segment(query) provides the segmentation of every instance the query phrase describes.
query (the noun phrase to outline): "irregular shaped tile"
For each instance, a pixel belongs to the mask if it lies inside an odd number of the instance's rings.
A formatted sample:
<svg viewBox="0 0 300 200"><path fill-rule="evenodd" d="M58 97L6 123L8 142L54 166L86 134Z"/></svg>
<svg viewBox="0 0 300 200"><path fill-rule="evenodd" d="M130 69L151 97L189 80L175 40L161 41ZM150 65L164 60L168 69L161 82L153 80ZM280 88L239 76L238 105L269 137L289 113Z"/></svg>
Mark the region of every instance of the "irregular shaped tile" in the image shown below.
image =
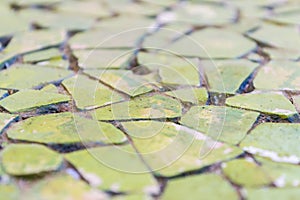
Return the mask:
<svg viewBox="0 0 300 200"><path fill-rule="evenodd" d="M64 32L63 32L59 30L38 30L40 31L23 32L18 34L14 36L8 46L5 48L4 53L17 55L18 54L24 53L28 52L55 45L58 45L63 42L64 38Z"/></svg>
<svg viewBox="0 0 300 200"><path fill-rule="evenodd" d="M1 17L0 36L9 35L15 33L24 31L29 30L29 27L25 20L19 17L18 16L13 10L9 8L9 5L5 4L2 1L1 4L0 9Z"/></svg>
<svg viewBox="0 0 300 200"><path fill-rule="evenodd" d="M201 61L200 66L202 67L207 79L209 88L210 91L215 92L233 94L237 92L242 84L247 78L256 68L258 65L255 63L245 60L224 60L220 61Z"/></svg>
<svg viewBox="0 0 300 200"><path fill-rule="evenodd" d="M62 83L67 90L72 96L75 102L77 108L82 109L86 109L93 108L105 105L123 100L123 97L118 93L112 90L98 81L93 80L85 76L79 75L72 77L63 81Z"/></svg>
<svg viewBox="0 0 300 200"><path fill-rule="evenodd" d="M148 119L167 118L171 118L180 117L181 115L182 106L180 102L170 97L165 96L156 94L158 95L141 97L137 97L129 101L117 103L100 108L96 110L92 113L97 120L116 120L137 119Z"/></svg>
<svg viewBox="0 0 300 200"><path fill-rule="evenodd" d="M252 41L237 33L226 29L208 28L203 30L197 31L188 36L181 39L173 43L165 49L179 55L188 56L198 57L203 58L236 58L242 56L256 48L256 44Z"/></svg>
<svg viewBox="0 0 300 200"><path fill-rule="evenodd" d="M250 32L259 26L264 22L260 21L262 20L256 17L258 16L253 16L255 17L245 18L243 17L239 18L239 22L237 23L233 23L226 26L229 29L233 31L240 32L238 33L244 34ZM243 12L242 15L243 15L246 13L242 11ZM245 3L247 2L243 2L241 3Z"/></svg>
<svg viewBox="0 0 300 200"><path fill-rule="evenodd" d="M177 179L169 181L166 189L161 198L167 200L169 199L178 200L186 198L188 196L189 198L202 200L211 199L230 199L235 200L239 199L238 195L232 186L225 180L221 177L217 175L213 174L208 174L204 175L195 175L184 178Z"/></svg>
<svg viewBox="0 0 300 200"><path fill-rule="evenodd" d="M166 50L165 48L177 39L183 37L185 37L185 34L192 29L192 26L188 24L167 24L158 28L154 27L152 32L150 32L151 34L146 35L142 42L142 46L143 48L148 50L149 51L154 51L154 52L162 50ZM173 13L169 12L164 12L157 16L157 21L162 24L168 23L168 22L173 20L172 15L173 17ZM171 53L172 55L172 52L166 51L162 51L165 53ZM145 54L141 52L140 52L139 54ZM145 55L147 55L146 52Z"/></svg>
<svg viewBox="0 0 300 200"><path fill-rule="evenodd" d="M145 72L147 74L142 75L142 78L152 85L155 89L155 90L159 90L164 91L164 89L165 89L163 85L166 85L163 83L161 83L161 79L159 75L157 70L149 72L149 69L147 67L141 66L136 68L137 71L143 73ZM176 85L175 87L177 88Z"/></svg>
<svg viewBox="0 0 300 200"><path fill-rule="evenodd" d="M17 65L15 66L10 68L6 70L1 71L0 74L0 88L11 89L21 90L24 89L30 89L47 83L54 82L61 80L73 74L72 73L72 72L66 70L44 66L43 67L31 65Z"/></svg>
<svg viewBox="0 0 300 200"><path fill-rule="evenodd" d="M247 1L231 0L229 4L229 6L239 9L236 14L241 16L240 17L236 16L238 19L243 18L241 19L245 18L253 20L256 20L261 18L267 15L267 9L265 9L269 6L271 7L276 5L275 3L280 1L276 0L272 0L268 1L269 0L253 1ZM238 21L237 25L239 23L239 19Z"/></svg>
<svg viewBox="0 0 300 200"><path fill-rule="evenodd" d="M247 109L261 112L269 114L277 115L283 118L287 118L297 114L297 112L295 108L289 100L281 93L275 93L269 92L271 93L251 93L238 95L226 99L226 105L232 106L234 107Z"/></svg>
<svg viewBox="0 0 300 200"><path fill-rule="evenodd" d="M271 62L261 68L258 73L254 80L254 84L255 88L262 90L300 90L300 74L299 67L300 69L300 64L296 62L286 61L271 61Z"/></svg>
<svg viewBox="0 0 300 200"><path fill-rule="evenodd" d="M54 85L52 84L48 84L50 85L47 85L40 90L46 92L51 93L58 93L58 88Z"/></svg>
<svg viewBox="0 0 300 200"><path fill-rule="evenodd" d="M112 16L112 12L110 11L105 7L103 2L93 1L62 1L62 3L60 3L57 10L61 13L63 13L74 14L83 16L100 17L107 17Z"/></svg>
<svg viewBox="0 0 300 200"><path fill-rule="evenodd" d="M249 33L249 36L259 41L275 47L286 49L293 49L297 50L297 48L300 53L299 49L300 41L299 34L296 27L282 26L268 24L264 24L257 30L253 32ZM278 38L278 35L281 35L285 37L282 37Z"/></svg>
<svg viewBox="0 0 300 200"><path fill-rule="evenodd" d="M171 52L165 51L167 52L153 53L139 53L137 58L140 65L148 68L153 72L158 71L159 78L156 80L164 84L196 86L200 86L200 81L197 60L195 59L189 59L182 57L176 56Z"/></svg>
<svg viewBox="0 0 300 200"><path fill-rule="evenodd" d="M90 48L88 49L101 48L134 48L141 37L144 35L148 28L144 28L128 29L121 27L108 27L104 28L101 28L83 32L77 34L69 40L72 49L85 49Z"/></svg>
<svg viewBox="0 0 300 200"><path fill-rule="evenodd" d="M63 160L62 156L44 146L36 144L10 144L1 152L2 162L5 171L9 174L17 176L24 175L28 175L57 170L61 165Z"/></svg>
<svg viewBox="0 0 300 200"><path fill-rule="evenodd" d="M176 66L172 66L162 67L159 69L159 75L161 78L161 82L165 84L187 85L199 86L200 84L200 79L198 73L198 69L188 64L186 66L180 65Z"/></svg>
<svg viewBox="0 0 300 200"><path fill-rule="evenodd" d="M272 183L272 181L268 174L268 171L267 171L263 168L257 164L256 164L254 160L248 159L237 159L222 164L222 169L225 175L226 176L234 183L241 186L246 187L260 187L266 185L268 185Z"/></svg>
<svg viewBox="0 0 300 200"><path fill-rule="evenodd" d="M130 137L135 147L144 159L151 167L154 172L158 171L168 166L177 160L192 144L194 139L193 135L184 130L184 127L177 126L172 123L168 122L148 121L133 121L131 122L123 122L122 125L126 132ZM152 162L152 157L158 157L157 162ZM182 167L186 166L183 163ZM131 152L134 153L134 151Z"/></svg>
<svg viewBox="0 0 300 200"><path fill-rule="evenodd" d="M134 75L132 71L128 70L87 70L84 72L91 76L104 82L112 87L129 95L133 97L141 94L149 92L153 90L151 83L146 80L141 76L135 74Z"/></svg>
<svg viewBox="0 0 300 200"><path fill-rule="evenodd" d="M279 0L265 0L257 1L245 2L245 3L238 0L233 0L234 4L237 5L242 5L244 4L246 9L246 6L251 6L261 8L259 7L269 6L273 6L271 5L276 6L280 5L283 3Z"/></svg>
<svg viewBox="0 0 300 200"><path fill-rule="evenodd" d="M44 179L40 180L36 183L29 190L25 196L28 199L41 199L45 200L58 199L70 199L74 200L89 199L99 199L104 200L109 198L104 192L91 188L88 184L81 180L74 179L70 176L63 174L58 174L51 177Z"/></svg>
<svg viewBox="0 0 300 200"><path fill-rule="evenodd" d="M197 67L197 60L195 59L190 59L174 55L172 52L164 51L166 52L138 52L137 57L138 63L143 66L145 66L151 70L157 70L162 67L179 66L195 66L196 69Z"/></svg>
<svg viewBox="0 0 300 200"><path fill-rule="evenodd" d="M108 0L110 1L106 1L107 6L115 13L119 13L123 15L129 15L133 14L140 15L153 16L161 12L164 8L159 3L150 1L144 2L138 2L123 0Z"/></svg>
<svg viewBox="0 0 300 200"><path fill-rule="evenodd" d="M62 54L59 50L58 48L52 48L48 49L39 51L33 52L32 53L23 55L23 60L25 63L38 62L48 60L54 59L58 59L62 58Z"/></svg>
<svg viewBox="0 0 300 200"><path fill-rule="evenodd" d="M281 6L279 6L275 8L274 9L275 14L285 14L294 13L298 11L299 11L299 2L295 0L291 0L285 3Z"/></svg>
<svg viewBox="0 0 300 200"><path fill-rule="evenodd" d="M260 113L232 108L219 106L194 106L182 117L180 123L186 126L190 127L199 131L217 140L223 141L232 144L237 144L245 137L247 133L255 122Z"/></svg>
<svg viewBox="0 0 300 200"><path fill-rule="evenodd" d="M54 58L52 59L43 61L36 63L36 65L41 66L48 66L58 68L66 69L70 69L69 62L69 61L63 58Z"/></svg>
<svg viewBox="0 0 300 200"><path fill-rule="evenodd" d="M66 95L53 93L46 92L38 90L23 90L9 96L1 100L0 101L0 106L4 108L11 113L15 113L28 111L37 108L44 106L61 103L70 101L70 97Z"/></svg>
<svg viewBox="0 0 300 200"><path fill-rule="evenodd" d="M298 59L300 54L298 50L291 49L273 48L264 48L264 51L270 56L271 60L278 60L283 61L290 60L294 61Z"/></svg>
<svg viewBox="0 0 300 200"><path fill-rule="evenodd" d="M18 187L13 184L0 184L0 196L5 198L6 199L12 200L16 200L20 199L20 193Z"/></svg>
<svg viewBox="0 0 300 200"><path fill-rule="evenodd" d="M3 129L9 125L16 117L17 116L5 113L0 113L0 134L1 134Z"/></svg>
<svg viewBox="0 0 300 200"><path fill-rule="evenodd" d="M191 3L189 2L181 6L177 6L179 7L172 12L174 12L172 17L174 22L181 23L188 23L194 25L202 26L207 25L221 25L233 22L236 16L236 12L233 8L233 7L216 4L203 4Z"/></svg>
<svg viewBox="0 0 300 200"><path fill-rule="evenodd" d="M51 10L41 9L26 9L19 13L21 19L22 18L30 23L34 23L39 25L40 26L48 28L53 30L57 29L66 30L64 31L71 30L78 30L87 29L91 27L95 21L95 19L89 16L81 15L74 13L61 12L57 11L53 12Z"/></svg>
<svg viewBox="0 0 300 200"><path fill-rule="evenodd" d="M268 17L267 19L271 21L272 21L285 24L292 25L298 25L300 24L299 20L300 16L299 13L299 9L298 11L286 13L276 15Z"/></svg>
<svg viewBox="0 0 300 200"><path fill-rule="evenodd" d="M300 124L275 123L265 123L258 126L241 142L240 146L246 151L252 154L258 155L264 157L266 157L272 160L277 162L294 163L296 164L300 162L300 148L298 144L299 138Z"/></svg>
<svg viewBox="0 0 300 200"><path fill-rule="evenodd" d="M49 6L53 3L58 3L62 1L60 0L32 0L20 1L16 2L13 0L4 0L4 2L9 3L14 3L18 5L18 6L25 7L25 8L28 7L32 6L32 7L40 5L45 6Z"/></svg>
<svg viewBox="0 0 300 200"><path fill-rule="evenodd" d="M99 21L94 24L93 27L105 29L106 28L113 28L113 27L122 29L125 31L127 31L139 28L145 28L146 31L151 31L151 29L156 27L158 25L155 25L155 21L153 18L145 17L141 15L136 15L131 13L131 14L122 15L116 16L102 20Z"/></svg>
<svg viewBox="0 0 300 200"><path fill-rule="evenodd" d="M181 88L183 89L173 90L165 93L168 95L172 96L181 100L185 102L189 102L193 104L204 105L205 105L208 99L208 94L205 88Z"/></svg>
<svg viewBox="0 0 300 200"><path fill-rule="evenodd" d="M77 50L73 52L78 59L78 64L81 68L86 69L116 69L124 67L127 63L129 59L133 54L134 52L130 50L116 50L96 49L94 50Z"/></svg>
<svg viewBox="0 0 300 200"><path fill-rule="evenodd" d="M295 199L295 200L299 198L300 194L300 192L299 188L263 188L259 189L248 189L244 190L245 196L246 196L248 200L267 199L278 200L287 199L291 200Z"/></svg>
<svg viewBox="0 0 300 200"><path fill-rule="evenodd" d="M93 186L98 187L105 190L109 190L117 192L124 191L131 193L142 193L149 187L158 187L156 182L150 173L133 173L136 172L146 172L148 171L137 155L129 152L125 149L130 149L131 152L134 151L130 146L123 147L119 146L120 147L103 147L84 150L79 151L67 154L65 154L65 158L74 166L78 169L82 176Z"/></svg>
<svg viewBox="0 0 300 200"><path fill-rule="evenodd" d="M49 144L56 144L94 142L107 144L108 143L119 143L125 141L125 137L123 133L112 125L104 122L100 122L82 117L76 114L65 112L66 113L51 114L38 116L27 119L19 122L15 124L8 130L7 134L10 139L42 143Z"/></svg>
<svg viewBox="0 0 300 200"><path fill-rule="evenodd" d="M269 177L277 187L295 187L299 186L300 182L300 170L298 166L297 165L293 165L291 164L274 162L268 159L263 158L255 155L255 159L261 164L261 168L267 173Z"/></svg>
<svg viewBox="0 0 300 200"><path fill-rule="evenodd" d="M214 163L233 158L239 155L242 151L238 148L212 140L212 139L200 133L185 127L168 122L142 121L137 121L133 122L123 122L122 124L127 133L131 138L136 148L144 159L150 166L154 172L164 176L173 176L187 171L196 170Z"/></svg>

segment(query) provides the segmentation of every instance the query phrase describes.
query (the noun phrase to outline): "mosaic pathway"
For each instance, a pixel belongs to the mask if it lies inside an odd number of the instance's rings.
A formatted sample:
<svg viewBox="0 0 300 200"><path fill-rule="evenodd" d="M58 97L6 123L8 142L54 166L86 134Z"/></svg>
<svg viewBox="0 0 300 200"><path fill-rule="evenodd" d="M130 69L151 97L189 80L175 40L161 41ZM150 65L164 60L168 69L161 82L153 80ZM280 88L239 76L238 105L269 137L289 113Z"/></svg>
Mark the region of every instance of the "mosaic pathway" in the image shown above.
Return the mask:
<svg viewBox="0 0 300 200"><path fill-rule="evenodd" d="M187 1L165 0L158 1L144 0L131 1L126 0L2 0L0 6L0 199L66 199L100 199L160 199L164 200L199 199L233 200L298 199L300 195L300 61L300 2L296 0L197 0Z"/></svg>

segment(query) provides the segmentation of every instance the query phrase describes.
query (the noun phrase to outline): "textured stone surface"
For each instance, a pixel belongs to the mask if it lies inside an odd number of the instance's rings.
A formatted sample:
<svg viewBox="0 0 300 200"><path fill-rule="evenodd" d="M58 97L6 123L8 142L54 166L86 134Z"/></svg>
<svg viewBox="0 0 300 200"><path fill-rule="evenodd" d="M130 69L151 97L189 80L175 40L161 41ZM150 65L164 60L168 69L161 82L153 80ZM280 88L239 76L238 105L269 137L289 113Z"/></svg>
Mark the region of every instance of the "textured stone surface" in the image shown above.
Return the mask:
<svg viewBox="0 0 300 200"><path fill-rule="evenodd" d="M163 199L222 199L226 200L245 199L299 199L300 171L299 125L300 119L300 44L299 29L300 5L298 0L254 0L250 1L228 0L162 0L158 1L142 0L28 0L24 1L2 0L0 6L0 199L41 199L45 200L60 199L114 199L118 200Z"/></svg>

